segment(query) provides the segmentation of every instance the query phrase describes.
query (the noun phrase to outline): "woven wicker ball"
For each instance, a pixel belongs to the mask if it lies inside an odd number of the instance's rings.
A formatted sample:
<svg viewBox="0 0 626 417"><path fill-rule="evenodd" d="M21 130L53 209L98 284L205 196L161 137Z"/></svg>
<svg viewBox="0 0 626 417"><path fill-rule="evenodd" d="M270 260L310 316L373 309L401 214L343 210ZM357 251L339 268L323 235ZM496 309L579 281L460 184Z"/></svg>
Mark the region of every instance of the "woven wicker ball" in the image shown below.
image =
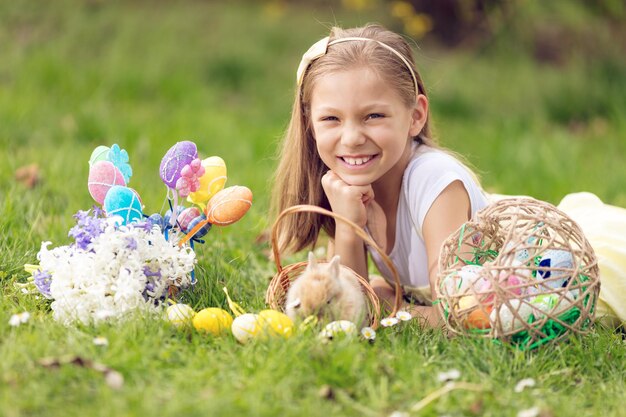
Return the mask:
<svg viewBox="0 0 626 417"><path fill-rule="evenodd" d="M445 241L441 250L439 272L436 285L437 304L451 333L488 337L511 343L523 349L531 349L562 338L571 333L586 333L593 320L600 286L597 261L592 248L577 224L564 213L548 203L528 198L508 198L499 201L478 212L473 220L466 223Z"/></svg>

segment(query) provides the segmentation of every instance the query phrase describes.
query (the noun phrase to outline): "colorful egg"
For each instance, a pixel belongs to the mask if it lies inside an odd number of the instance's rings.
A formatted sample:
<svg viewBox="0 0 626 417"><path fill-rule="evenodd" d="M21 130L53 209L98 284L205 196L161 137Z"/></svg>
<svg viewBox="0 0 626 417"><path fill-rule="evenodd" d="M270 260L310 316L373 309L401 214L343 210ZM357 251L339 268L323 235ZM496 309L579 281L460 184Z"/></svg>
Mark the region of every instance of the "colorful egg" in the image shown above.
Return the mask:
<svg viewBox="0 0 626 417"><path fill-rule="evenodd" d="M468 291L471 285L478 281L480 277L480 275L484 268L480 265L464 265L462 268L449 274L445 277L443 282L448 295L462 294Z"/></svg>
<svg viewBox="0 0 626 417"><path fill-rule="evenodd" d="M126 225L136 220L142 219L143 215L140 201L135 192L127 187L121 186L112 186L106 195L103 205L104 209L108 216L119 216L122 220L122 224Z"/></svg>
<svg viewBox="0 0 626 417"><path fill-rule="evenodd" d="M196 218L201 215L200 209L196 207L190 207L185 209L178 215L177 220L178 224L183 232L187 233L190 222Z"/></svg>
<svg viewBox="0 0 626 417"><path fill-rule="evenodd" d="M572 306L571 302L567 301L566 298L562 297L557 294L541 294L538 295L530 301L531 304L541 311L552 315L560 313L570 309Z"/></svg>
<svg viewBox="0 0 626 417"><path fill-rule="evenodd" d="M158 213L153 213L155 214L150 215L148 219L149 222L153 225L157 225L162 230L164 229L165 225L163 217Z"/></svg>
<svg viewBox="0 0 626 417"><path fill-rule="evenodd" d="M251 206L252 202L252 193L247 187L241 186L231 186L220 191L209 200L205 211L208 221L212 224L222 226L231 224L239 220L248 210Z"/></svg>
<svg viewBox="0 0 626 417"><path fill-rule="evenodd" d="M170 225L172 213L172 209L168 209L163 217L164 224L167 226L168 225ZM182 206L178 206L177 208L176 206L176 212L177 212L179 216L180 214L186 208Z"/></svg>
<svg viewBox="0 0 626 417"><path fill-rule="evenodd" d="M197 191L190 193L187 199L192 203L204 206L208 200L212 197L219 191L223 189L227 179L227 171L225 163L219 156L213 156L203 160L202 165L206 171L199 181L200 185Z"/></svg>
<svg viewBox="0 0 626 417"><path fill-rule="evenodd" d="M126 183L122 174L114 164L108 161L96 161L90 168L88 180L88 190L93 199L100 204L103 204L106 196L110 188L114 186L125 186Z"/></svg>
<svg viewBox="0 0 626 417"><path fill-rule="evenodd" d="M493 305L485 306L484 305L484 309L478 308L472 311L466 316L465 321L465 327L471 329L486 329L491 328L490 314L493 309Z"/></svg>
<svg viewBox="0 0 626 417"><path fill-rule="evenodd" d="M253 314L247 313L239 316L234 319L231 326L231 330L235 338L241 343L246 343L251 339L255 337L261 332L262 328L258 320L258 314Z"/></svg>
<svg viewBox="0 0 626 417"><path fill-rule="evenodd" d="M197 238L201 238L206 235L212 226L210 223L205 223L206 217L203 213L197 217L190 222L188 226L188 232L186 233L191 233L199 223L203 223L203 226L194 233L193 237Z"/></svg>
<svg viewBox="0 0 626 417"><path fill-rule="evenodd" d="M534 313L534 308L530 305L517 299L512 299L507 302L511 305L503 304L498 308L492 311L489 318L492 323L494 323L494 327L498 328L498 323L504 332L508 332L522 328L528 322L530 315Z"/></svg>
<svg viewBox="0 0 626 417"><path fill-rule="evenodd" d="M219 308L205 308L197 313L193 318L193 325L197 330L201 332L213 334L215 337L225 333L230 330L233 320L232 316L224 310Z"/></svg>
<svg viewBox="0 0 626 417"><path fill-rule="evenodd" d="M174 326L179 327L190 325L193 318L195 314L194 310L188 305L184 304L175 304L168 307L166 311L169 322L173 324Z"/></svg>
<svg viewBox="0 0 626 417"><path fill-rule="evenodd" d="M517 295L522 295L524 281L516 275L511 274L504 279L500 284L505 287L510 294Z"/></svg>
<svg viewBox="0 0 626 417"><path fill-rule="evenodd" d="M190 141L182 141L177 143L169 149L161 161L160 168L160 176L164 183L171 189L175 189L177 180L181 177L181 172L185 165L189 164L198 157L196 144Z"/></svg>
<svg viewBox="0 0 626 417"><path fill-rule="evenodd" d="M570 278L570 271L558 270L559 269L571 270L574 268L573 257L570 251L563 250L546 250L541 259L537 268L537 275L544 280L546 285L552 288L560 288L566 286Z"/></svg>
<svg viewBox="0 0 626 417"><path fill-rule="evenodd" d="M267 334L279 336L287 338L292 335L294 325L292 320L285 314L275 310L267 309L258 313L258 321Z"/></svg>
<svg viewBox="0 0 626 417"><path fill-rule="evenodd" d="M106 146L99 146L94 149L94 150L91 155L89 161L89 165L90 167L99 161L107 161L110 148Z"/></svg>

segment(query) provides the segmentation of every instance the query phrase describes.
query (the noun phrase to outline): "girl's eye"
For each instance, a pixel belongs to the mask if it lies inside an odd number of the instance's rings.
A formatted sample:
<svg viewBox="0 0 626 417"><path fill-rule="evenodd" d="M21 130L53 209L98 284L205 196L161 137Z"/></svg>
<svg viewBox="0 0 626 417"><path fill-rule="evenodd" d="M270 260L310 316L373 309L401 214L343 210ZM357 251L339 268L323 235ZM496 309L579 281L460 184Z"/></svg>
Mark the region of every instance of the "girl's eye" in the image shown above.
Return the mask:
<svg viewBox="0 0 626 417"><path fill-rule="evenodd" d="M370 119L384 118L385 116L384 114L378 113L372 113L368 115L367 118Z"/></svg>
<svg viewBox="0 0 626 417"><path fill-rule="evenodd" d="M333 116L326 116L321 118L322 121L337 121L338 119L337 117Z"/></svg>

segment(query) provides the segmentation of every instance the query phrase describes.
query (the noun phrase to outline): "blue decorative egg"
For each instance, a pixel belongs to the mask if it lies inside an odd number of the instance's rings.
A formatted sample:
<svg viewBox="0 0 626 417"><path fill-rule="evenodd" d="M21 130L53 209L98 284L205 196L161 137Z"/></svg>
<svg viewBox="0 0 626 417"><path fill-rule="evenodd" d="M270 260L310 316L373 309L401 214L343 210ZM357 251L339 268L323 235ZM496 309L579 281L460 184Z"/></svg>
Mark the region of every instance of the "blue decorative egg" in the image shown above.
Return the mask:
<svg viewBox="0 0 626 417"><path fill-rule="evenodd" d="M164 225L166 228L169 224L171 226L172 209L168 209L163 218ZM177 206L176 209L177 214L176 217L178 217L182 211L186 208L183 206Z"/></svg>
<svg viewBox="0 0 626 417"><path fill-rule="evenodd" d="M551 250L546 250L541 259L537 268L537 277L547 281L545 284L552 288L558 288L565 287L569 281L571 271L574 267L573 258L571 252L564 250L559 250L549 249Z"/></svg>
<svg viewBox="0 0 626 417"><path fill-rule="evenodd" d="M164 229L165 225L164 218L158 213L154 213L148 217L148 221L153 225L157 225L162 230Z"/></svg>
<svg viewBox="0 0 626 417"><path fill-rule="evenodd" d="M128 187L118 186L112 186L106 195L103 203L104 209L108 216L117 216L121 217L122 221L121 223L125 225L137 220L141 220L143 216L141 207L141 203L136 193Z"/></svg>
<svg viewBox="0 0 626 417"><path fill-rule="evenodd" d="M190 231L194 229L194 228L198 223L206 221L206 216L203 214L190 221L188 225L188 231ZM197 231L194 235L194 237L199 238L200 238L207 234L209 230L210 230L212 226L210 223L207 223Z"/></svg>

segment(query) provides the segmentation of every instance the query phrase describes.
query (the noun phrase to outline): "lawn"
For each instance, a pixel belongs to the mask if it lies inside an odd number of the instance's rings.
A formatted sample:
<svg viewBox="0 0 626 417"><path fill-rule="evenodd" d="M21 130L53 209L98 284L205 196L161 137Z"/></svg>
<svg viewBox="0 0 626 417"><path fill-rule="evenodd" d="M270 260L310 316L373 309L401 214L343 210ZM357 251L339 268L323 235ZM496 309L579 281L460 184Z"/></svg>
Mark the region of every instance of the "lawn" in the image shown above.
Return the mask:
<svg viewBox="0 0 626 417"><path fill-rule="evenodd" d="M345 340L322 345L311 332L293 338L240 345L232 336L216 338L189 331L178 331L165 321L138 314L120 323L66 327L53 320L47 300L21 291L24 263L35 263L42 240L65 246L74 213L94 205L87 189L88 159L95 146L117 143L128 150L134 173L130 185L141 194L147 213L163 211L167 191L158 174L159 162L169 147L180 140L194 140L203 156L220 155L228 165L228 185L247 185L254 194L254 206L239 223L210 231L205 244L196 246L198 284L184 299L197 310L207 307L228 308L222 286L249 312L264 309L264 291L275 270L268 258L268 243L256 239L271 225L267 213L276 146L290 114L296 68L302 53L334 23L349 26L375 21L392 26L397 23L384 5L357 13L323 1L319 7L265 2L137 1L9 1L0 3L0 388L0 416L254 415L259 416L387 416L396 411L425 416L516 416L534 407L541 416L626 416L622 401L626 392L626 345L622 334L597 326L590 334L528 353L480 339L448 338L441 332L420 329L414 322L379 331L375 344ZM556 204L567 192L592 191L608 203L626 206L626 48L613 25L563 1L554 9L528 6L519 11L519 20L482 46L448 49L426 40L416 55L429 92L439 142L464 156L479 173L486 191L530 195ZM536 60L536 41L513 30L524 22L544 31L556 12L563 27L581 39L559 61ZM41 179L33 189L14 179L17 168L36 163ZM123 387L113 388L87 361L99 362L123 375ZM419 402L444 386L440 375L457 369L459 388ZM16 328L8 325L11 315L30 311L30 321ZM44 366L46 358L68 359L82 358L56 367ZM518 381L532 377L535 385L516 393ZM108 346L93 344L94 337L106 337Z"/></svg>

